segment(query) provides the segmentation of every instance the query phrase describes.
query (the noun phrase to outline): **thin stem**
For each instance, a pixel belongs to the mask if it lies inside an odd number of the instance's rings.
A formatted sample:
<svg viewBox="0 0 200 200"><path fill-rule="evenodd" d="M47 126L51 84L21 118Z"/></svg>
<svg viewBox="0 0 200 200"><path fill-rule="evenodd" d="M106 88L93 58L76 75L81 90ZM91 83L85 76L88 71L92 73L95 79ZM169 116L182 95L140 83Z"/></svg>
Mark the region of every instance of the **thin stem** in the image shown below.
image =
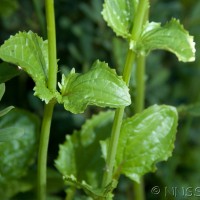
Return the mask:
<svg viewBox="0 0 200 200"><path fill-rule="evenodd" d="M110 183L112 179L114 163L115 161L116 154L118 142L121 126L124 113L124 107L116 109L114 118L113 125L112 129L111 136L108 148L108 154L106 162L107 166L106 165L106 170L104 174L103 181L103 187L104 187ZM135 55L133 51L129 50L127 56L124 70L123 77L123 78L127 85L129 84L129 82L131 74L132 67L135 57Z"/></svg>
<svg viewBox="0 0 200 200"><path fill-rule="evenodd" d="M136 88L135 105L135 113L137 113L141 112L144 108L144 104L145 88L145 56L141 55L140 54L137 58L136 71Z"/></svg>
<svg viewBox="0 0 200 200"><path fill-rule="evenodd" d="M103 186L104 187L112 181L113 170L114 166L117 149L121 126L124 113L124 107L122 108L116 109L115 114L112 130L111 135L111 137L108 148L108 153L106 161L106 170L104 174L102 187ZM137 12L134 20L132 32L132 39L137 42L139 38L141 33L144 20L148 6L148 1L146 0L140 0L139 3ZM135 61L136 56L134 51L129 50L128 52L126 61L123 74L123 78L127 85L129 85L129 79L130 81L132 67Z"/></svg>
<svg viewBox="0 0 200 200"><path fill-rule="evenodd" d="M143 55L138 55L136 63L136 88L135 105L135 113L143 112L141 111L144 109L144 105L145 87L145 56ZM135 200L143 200L145 199L144 190L144 182L142 177L141 176L140 183L141 184L139 184L135 182L134 181L133 185Z"/></svg>
<svg viewBox="0 0 200 200"><path fill-rule="evenodd" d="M42 123L40 139L38 158L38 180L37 184L38 196L38 200L46 200L46 180L47 156L49 139L51 123L52 119L53 111L54 107L54 103L50 102L49 103L45 105L44 112L43 120ZM52 0L46 0L45 2L46 14L47 23L48 45L49 69L48 80L48 87L52 92L56 91L57 79L57 69L56 42L55 26L54 7L54 1Z"/></svg>
<svg viewBox="0 0 200 200"><path fill-rule="evenodd" d="M144 108L145 88L145 56L140 54L138 54L136 61L136 86L135 105L135 113L137 113L142 112L142 111ZM142 16L136 16L140 22L139 29L141 30L143 25L147 22L149 13L149 4L148 0L141 2L141 6L138 9L138 13L143 12ZM143 200L145 199L144 186L144 182L143 177L140 178L140 182L139 184L135 182L133 183L133 187L135 196L134 200ZM137 38L137 36L138 38L140 33L137 30L135 34L133 32L133 36Z"/></svg>
<svg viewBox="0 0 200 200"><path fill-rule="evenodd" d="M133 186L134 190L134 199L137 200L144 200L145 198L144 188L143 185L144 185L143 178L141 178L140 181L140 183L138 183L134 182Z"/></svg>

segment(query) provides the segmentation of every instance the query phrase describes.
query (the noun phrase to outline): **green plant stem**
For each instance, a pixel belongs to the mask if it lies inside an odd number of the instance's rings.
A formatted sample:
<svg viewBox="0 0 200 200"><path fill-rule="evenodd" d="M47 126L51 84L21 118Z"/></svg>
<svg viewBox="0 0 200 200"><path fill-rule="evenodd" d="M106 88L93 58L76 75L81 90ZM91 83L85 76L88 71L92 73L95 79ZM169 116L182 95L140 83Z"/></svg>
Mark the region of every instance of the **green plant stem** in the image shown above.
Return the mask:
<svg viewBox="0 0 200 200"><path fill-rule="evenodd" d="M38 175L37 190L38 200L46 200L46 189L47 157L50 130L54 106L55 103L51 102L49 102L49 103L45 105L43 118L41 130L40 140L38 158ZM52 0L46 0L45 2L46 14L47 24L48 46L49 67L48 82L48 88L53 92L57 91L56 90L57 80L57 66L56 45L56 41L55 26L54 5L54 1Z"/></svg>
<svg viewBox="0 0 200 200"><path fill-rule="evenodd" d="M57 73L58 69L57 64L57 57L56 38L55 23L54 4L54 0L45 0L46 15L47 23L47 27L48 45L49 63L49 70L48 85L49 89L53 91L51 92L55 92L56 91L57 81Z"/></svg>
<svg viewBox="0 0 200 200"><path fill-rule="evenodd" d="M140 54L137 58L136 65L136 88L135 105L135 113L138 113L143 111L144 107L144 103L145 89L145 56L141 55Z"/></svg>
<svg viewBox="0 0 200 200"><path fill-rule="evenodd" d="M145 56L143 55L138 55L136 63L136 88L135 105L135 113L138 113L143 111L144 107L145 87ZM135 200L143 200L145 199L144 190L144 182L142 177L141 176L140 183L133 182L133 186Z"/></svg>
<svg viewBox="0 0 200 200"><path fill-rule="evenodd" d="M142 112L144 108L145 90L145 59L146 59L145 55L140 54L137 56L136 63L136 86L135 105L135 113L137 113ZM142 176L140 179L140 183L136 183L136 182L133 183L134 197L135 200L144 200L145 198L144 185L144 181ZM146 10L144 13L143 18L140 18L140 24L144 25L147 22L149 13L149 2L147 1L142 3L144 3L143 7L144 6L146 5ZM140 8L141 10L141 7ZM137 38L137 35L136 36Z"/></svg>
<svg viewBox="0 0 200 200"><path fill-rule="evenodd" d="M103 187L104 187L110 183L112 179L114 163L115 161L116 154L118 142L121 126L124 113L124 107L116 109L114 118L113 125L112 129L111 136L108 148L108 153L107 160L106 164L107 164L103 179ZM132 67L135 57L135 55L133 51L129 50L127 56L124 70L123 77L123 78L127 85L129 84L129 82L131 74Z"/></svg>
<svg viewBox="0 0 200 200"><path fill-rule="evenodd" d="M124 113L124 107L122 108L116 109L115 114L110 140L108 148L108 153L106 161L106 170L104 174L102 185L104 187L109 184L112 180L113 171L115 160L120 132L122 122ZM132 32L132 37L131 37L136 43L139 38L142 31L142 27L144 22L144 19L148 10L148 0L140 0L139 3L137 12L135 17L134 20ZM129 85L129 83L131 75L132 67L135 61L136 55L134 51L130 50L129 49L126 60L123 74L123 78L127 85Z"/></svg>
<svg viewBox="0 0 200 200"><path fill-rule="evenodd" d="M43 120L41 130L40 143L39 147L38 160L38 185L37 183L38 200L46 200L46 172L47 158L47 154L49 138L51 123L54 105L55 104L49 104L45 105Z"/></svg>

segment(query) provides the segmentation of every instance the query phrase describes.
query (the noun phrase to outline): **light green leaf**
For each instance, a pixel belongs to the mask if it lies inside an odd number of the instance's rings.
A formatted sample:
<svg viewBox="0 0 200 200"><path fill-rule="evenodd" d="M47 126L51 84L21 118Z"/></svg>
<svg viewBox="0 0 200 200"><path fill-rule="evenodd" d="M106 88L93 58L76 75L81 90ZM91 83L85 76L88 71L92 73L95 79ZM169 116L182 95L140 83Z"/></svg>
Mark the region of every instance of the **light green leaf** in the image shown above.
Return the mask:
<svg viewBox="0 0 200 200"><path fill-rule="evenodd" d="M112 108L116 108L129 105L131 102L128 88L122 78L118 76L114 70L108 67L107 63L96 61L88 72L84 74L79 74L72 71L66 78L63 74L62 83L58 86L60 86L61 92L63 98L61 102L65 104L64 105L65 109L70 111L74 113L80 113L84 111L88 105L96 105L101 107L105 107L107 106Z"/></svg>
<svg viewBox="0 0 200 200"><path fill-rule="evenodd" d="M22 128L12 127L7 127L9 128L0 129L0 142L2 142L14 140L21 137L24 133L24 130Z"/></svg>
<svg viewBox="0 0 200 200"><path fill-rule="evenodd" d="M121 36L125 38L129 38L131 35L131 29L133 25L133 17L137 8L138 4L138 0L105 0L105 2L103 6L103 10L102 12L104 19L107 23L113 30L118 36Z"/></svg>
<svg viewBox="0 0 200 200"><path fill-rule="evenodd" d="M0 58L5 61L16 65L20 67L30 75L34 81L36 85L34 89L35 91L35 95L37 96L46 102L46 103L50 101L54 96L51 91L49 91L47 87L48 71L48 45L47 41L43 41L38 35L30 31L28 33L24 32L20 32L14 36L12 36L7 40L5 42L0 48Z"/></svg>
<svg viewBox="0 0 200 200"><path fill-rule="evenodd" d="M0 117L1 117L5 115L9 112L14 108L14 106L10 106L0 111Z"/></svg>
<svg viewBox="0 0 200 200"><path fill-rule="evenodd" d="M163 106L154 105L143 111L142 113L138 114L131 118L124 120L122 127L118 145L116 163L115 169L116 173L120 173L124 174L131 179L135 181L139 182L140 177L146 173L155 170L155 164L160 161L167 160L169 156L171 156L174 145L175 137L177 126L177 112L175 108L170 106L162 105Z"/></svg>
<svg viewBox="0 0 200 200"><path fill-rule="evenodd" d="M110 111L109 112L101 113L96 116L94 116L83 125L80 131L73 132L73 135L66 137L66 142L62 145L60 145L59 155L55 162L56 167L61 174L66 177L74 177L74 180L80 183L84 182L84 183L92 186L92 190L101 187L101 184L105 166L105 162L102 156L100 144L100 140L104 140L109 136L111 129L114 113ZM69 183L66 184L70 185Z"/></svg>
<svg viewBox="0 0 200 200"><path fill-rule="evenodd" d="M19 137L9 141L4 142L0 142L0 156L1 154L0 161L0 185L12 180L16 180L26 175L27 170L29 166L33 163L35 156L37 140L37 135L39 127L38 119L33 115L27 112L16 109L14 109L5 116L1 118L0 125L0 129L4 129L11 127L16 130L23 129L24 133L23 136Z"/></svg>
<svg viewBox="0 0 200 200"><path fill-rule="evenodd" d="M0 85L0 102L5 92L5 84L3 83L1 84Z"/></svg>
<svg viewBox="0 0 200 200"><path fill-rule="evenodd" d="M157 49L161 49L169 51L173 53L178 57L179 61L188 62L194 61L195 59L195 44L193 41L193 37L189 35L189 34L180 23L177 19L172 19L171 21L162 27L161 27L160 23L150 22L152 23L147 23L141 36L139 43L137 47L132 46L133 50L139 48L139 51L141 51L145 53L148 53L153 50Z"/></svg>

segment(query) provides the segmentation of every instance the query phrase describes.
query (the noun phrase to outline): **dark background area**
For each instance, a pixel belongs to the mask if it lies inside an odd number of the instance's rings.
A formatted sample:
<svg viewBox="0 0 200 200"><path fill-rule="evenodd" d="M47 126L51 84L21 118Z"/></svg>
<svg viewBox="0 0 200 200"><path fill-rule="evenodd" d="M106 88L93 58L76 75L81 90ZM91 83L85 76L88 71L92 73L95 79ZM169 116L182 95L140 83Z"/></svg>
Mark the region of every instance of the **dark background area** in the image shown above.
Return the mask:
<svg viewBox="0 0 200 200"><path fill-rule="evenodd" d="M116 68L120 74L122 70L125 56L128 46L121 38L116 38L112 31L103 20L101 13L103 0L55 0L57 43L57 53L59 69L58 78L60 79L60 72L67 73L74 67L77 72L86 72L91 66L93 62L97 59L108 62L111 67ZM200 55L199 51L200 45L200 1L194 0L151 0L150 21L154 21L164 23L168 21L173 17L179 19L184 26L194 37L196 44L196 61L192 63L186 63L178 62L177 58L170 53L162 51L155 51L150 54L147 59L146 72L146 97L145 99L146 107L153 104L167 104L179 107L183 105L200 103ZM186 188L191 187L191 191L195 194L200 196L200 163L199 159L200 151L200 120L199 115L195 116L181 111L180 115L178 131L173 156L166 162L159 163L158 170L145 176L145 186L147 199L183 199L183 195L172 196L174 186L178 188L180 194L182 187ZM11 35L15 34L19 31L26 31L31 30L46 39L44 8L44 1L34 0L0 0L0 45ZM94 107L88 108L85 113L78 115L74 115L64 110L62 106L57 105L54 114L49 148L48 161L49 168L54 169L54 160L57 156L58 150L58 145L64 141L66 134L71 134L74 129L79 129L86 119L101 109ZM43 112L43 103L33 96L33 92L34 82L22 71L19 75L6 83L6 92L2 102L2 106L13 105L20 108L27 109L41 117ZM122 200L131 199L132 185L130 181L123 177L116 192L116 199ZM152 194L151 189L155 186L159 186L161 191L158 195ZM133 99L135 83L133 74L130 87ZM64 194L58 190L56 199ZM198 199L194 194L188 199ZM23 198L19 196L14 199ZM131 113L133 108L129 108Z"/></svg>

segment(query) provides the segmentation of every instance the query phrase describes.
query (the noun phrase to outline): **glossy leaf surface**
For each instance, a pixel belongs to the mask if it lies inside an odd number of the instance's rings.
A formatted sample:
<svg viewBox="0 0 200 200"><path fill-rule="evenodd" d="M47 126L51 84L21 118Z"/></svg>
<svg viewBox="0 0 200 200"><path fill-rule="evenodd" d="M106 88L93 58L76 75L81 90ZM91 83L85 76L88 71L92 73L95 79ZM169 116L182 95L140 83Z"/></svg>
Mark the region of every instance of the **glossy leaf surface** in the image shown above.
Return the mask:
<svg viewBox="0 0 200 200"><path fill-rule="evenodd" d="M116 108L124 106L128 106L131 102L128 88L125 83L122 79L122 77L117 76L115 70L109 68L107 64L103 62L96 61L88 72L84 74L79 74L72 71L67 77L63 76L62 82L60 85L61 93L63 98L61 104L63 101L65 109L70 111L74 113L80 113L84 111L88 105L94 105L102 107L107 107Z"/></svg>
<svg viewBox="0 0 200 200"><path fill-rule="evenodd" d="M28 168L34 159L36 147L37 135L38 130L39 126L38 121L36 117L27 112L15 109L10 112L1 119L0 124L0 129L6 130L4 129L11 127L19 131L19 133L21 129L24 133L22 136L5 142L0 142L0 154L4 156L0 156L0 185L13 180L20 178L25 175ZM3 192L3 190L0 191Z"/></svg>
<svg viewBox="0 0 200 200"><path fill-rule="evenodd" d="M195 44L193 40L193 37L189 35L189 34L180 23L177 19L172 19L171 21L162 27L161 27L160 23L148 23L145 27L139 42L139 50L146 52L144 53L148 53L153 50L157 49L161 49L169 51L173 53L178 57L179 61L188 62L194 61L195 59Z"/></svg>
<svg viewBox="0 0 200 200"><path fill-rule="evenodd" d="M143 111L142 113L138 114L131 118L124 120L122 127L118 146L116 164L116 173L120 173L124 174L131 179L139 182L140 177L146 173L155 170L155 164L160 161L167 160L168 157L171 156L174 145L175 136L177 127L177 112L175 108L170 106L162 105L163 106L154 105Z"/></svg>
<svg viewBox="0 0 200 200"><path fill-rule="evenodd" d="M59 171L65 178L69 182L65 182L69 185L73 183L78 182L79 186L75 184L74 186L81 187L88 190L88 192L98 193L98 196L100 191L97 192L96 189L101 186L102 177L104 172L105 162L102 156L100 144L100 140L105 140L109 135L111 130L112 122L114 114L113 112L105 112L93 117L89 120L83 125L81 130L74 132L72 136L67 136L66 141L63 145L60 145L59 155L56 161L55 160L56 167Z"/></svg>
<svg viewBox="0 0 200 200"><path fill-rule="evenodd" d="M113 30L118 36L121 36L125 38L129 38L131 35L131 29L133 25L133 17L138 5L138 0L114 0L116 1L110 0L105 0L105 2L103 6L103 10L102 12L104 19L107 23Z"/></svg>
<svg viewBox="0 0 200 200"><path fill-rule="evenodd" d="M20 32L14 36L12 36L7 40L5 42L0 48L0 58L5 61L16 65L20 67L30 75L34 81L36 85L34 89L35 91L35 95L39 97L47 102L48 102L55 96L48 90L47 86L48 72L48 45L47 41L44 41L36 34L30 31L28 33L24 32Z"/></svg>

